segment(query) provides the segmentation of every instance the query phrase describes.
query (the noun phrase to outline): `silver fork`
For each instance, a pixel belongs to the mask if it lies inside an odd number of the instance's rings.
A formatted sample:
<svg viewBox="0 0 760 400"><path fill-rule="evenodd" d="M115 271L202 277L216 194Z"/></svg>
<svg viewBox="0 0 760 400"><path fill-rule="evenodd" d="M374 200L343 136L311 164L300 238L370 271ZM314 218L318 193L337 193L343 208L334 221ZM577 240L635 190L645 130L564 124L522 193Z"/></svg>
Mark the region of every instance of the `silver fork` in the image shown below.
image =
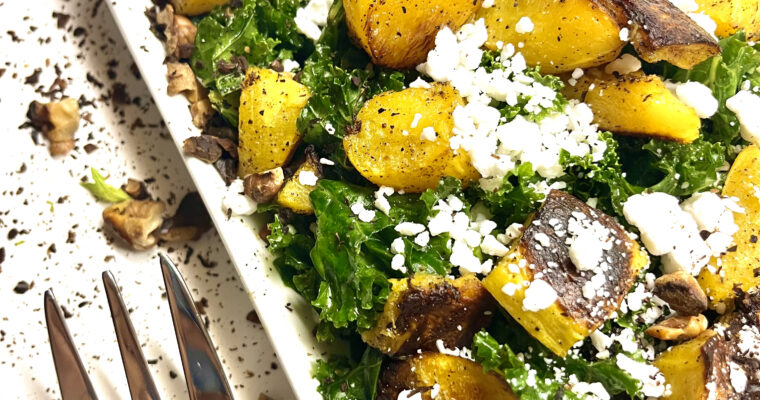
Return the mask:
<svg viewBox="0 0 760 400"><path fill-rule="evenodd" d="M159 253L160 263L189 394L190 400L232 400L233 396L220 361L188 289L177 269L168 257ZM50 288L44 295L45 315L55 367L63 400L97 400L96 394L69 332L62 312ZM152 379L116 281L108 270L103 275L104 286L125 371L132 400L159 400L160 396Z"/></svg>

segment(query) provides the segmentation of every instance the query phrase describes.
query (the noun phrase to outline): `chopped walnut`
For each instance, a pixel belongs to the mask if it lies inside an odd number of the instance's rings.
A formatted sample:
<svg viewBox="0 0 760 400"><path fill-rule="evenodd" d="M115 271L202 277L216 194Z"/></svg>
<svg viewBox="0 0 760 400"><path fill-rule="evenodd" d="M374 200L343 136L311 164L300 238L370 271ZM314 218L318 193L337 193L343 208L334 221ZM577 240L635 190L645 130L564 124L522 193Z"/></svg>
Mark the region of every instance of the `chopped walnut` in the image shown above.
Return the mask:
<svg viewBox="0 0 760 400"><path fill-rule="evenodd" d="M684 340L694 338L707 329L708 322L705 316L700 314L695 316L676 316L668 319L648 328L645 332L648 335L661 340Z"/></svg>
<svg viewBox="0 0 760 400"><path fill-rule="evenodd" d="M207 231L211 228L211 221L207 210L200 196L197 192L191 192L186 195L180 203L174 216L166 219L161 226L155 233L159 240L170 242L197 240Z"/></svg>
<svg viewBox="0 0 760 400"><path fill-rule="evenodd" d="M653 293L658 297L666 302L670 308L682 315L697 315L707 309L708 305L708 299L696 280L691 274L681 271L664 275L656 279Z"/></svg>
<svg viewBox="0 0 760 400"><path fill-rule="evenodd" d="M196 79L191 67L187 63L169 62L167 65L167 75L168 81L167 94L172 95L182 93L192 104L202 99L206 98L206 91Z"/></svg>
<svg viewBox="0 0 760 400"><path fill-rule="evenodd" d="M197 128L203 129L209 121L210 121L214 114L214 111L208 98L204 98L192 104L190 108L193 123Z"/></svg>
<svg viewBox="0 0 760 400"><path fill-rule="evenodd" d="M66 154L74 148L74 134L78 128L80 119L79 112L79 106L77 100L72 98L65 98L60 101L44 104L34 101L30 104L27 116L30 120L32 125L43 133L50 142L50 155L61 155Z"/></svg>
<svg viewBox="0 0 760 400"><path fill-rule="evenodd" d="M162 214L166 207L163 202L146 200L128 200L126 201L112 205L103 211L103 217L105 222L116 231L116 233L128 243L133 248L137 250L144 250L156 245L157 239L153 236L153 232L160 228L163 222Z"/></svg>
<svg viewBox="0 0 760 400"><path fill-rule="evenodd" d="M284 173L281 166L273 169L256 174L252 174L245 177L244 184L244 193L258 203L267 203L271 201L281 189L284 182Z"/></svg>
<svg viewBox="0 0 760 400"><path fill-rule="evenodd" d="M128 195L134 199L138 200L142 200L150 198L150 195L147 190L146 184L142 181L130 178L129 178L126 184L122 185L121 189L125 191Z"/></svg>
<svg viewBox="0 0 760 400"><path fill-rule="evenodd" d="M197 32L197 27L187 18L181 15L175 15L174 16L172 28L172 34L176 37L174 49L168 48L171 54L180 59L187 59L191 57L194 49L194 43Z"/></svg>

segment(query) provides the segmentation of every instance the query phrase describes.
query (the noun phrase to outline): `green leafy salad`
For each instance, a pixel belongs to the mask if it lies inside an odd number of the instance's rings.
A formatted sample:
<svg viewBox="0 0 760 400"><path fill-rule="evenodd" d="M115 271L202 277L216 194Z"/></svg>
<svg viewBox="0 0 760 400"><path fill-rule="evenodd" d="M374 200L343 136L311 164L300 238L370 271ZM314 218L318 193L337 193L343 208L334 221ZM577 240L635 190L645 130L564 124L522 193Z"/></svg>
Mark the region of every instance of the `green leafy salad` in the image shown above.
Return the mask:
<svg viewBox="0 0 760 400"><path fill-rule="evenodd" d="M760 344L757 321L742 320L748 342L735 342L726 334L758 280L760 248L755 249L759 188L760 166L752 162L760 136L760 49L742 29L717 40L667 0L659 11L693 24L701 47L688 55L694 65L685 66L678 51L690 52L690 43L657 58L640 47L652 34L632 13L612 32L613 48L604 56L554 55L563 33L544 42L541 35L553 27L538 16L520 13L519 23L494 22L521 12L516 2L487 1L420 4L402 1L242 0L191 18L197 29L192 56L185 60L204 88L215 116L203 134L214 135L211 125L236 130L237 148L225 166L236 165L238 173L229 193L230 214L261 214L268 222L265 237L283 281L310 302L319 317L316 340L346 344L344 354L328 355L312 369L323 399L518 399L714 398L715 389L741 399L760 394L760 375L752 344ZM702 357L720 346L726 359ZM521 40L500 40L504 26ZM714 378L708 371L713 367L731 372ZM409 29L427 30L424 38L409 35ZM544 63L531 54L545 46ZM589 37L589 55L599 46Z"/></svg>

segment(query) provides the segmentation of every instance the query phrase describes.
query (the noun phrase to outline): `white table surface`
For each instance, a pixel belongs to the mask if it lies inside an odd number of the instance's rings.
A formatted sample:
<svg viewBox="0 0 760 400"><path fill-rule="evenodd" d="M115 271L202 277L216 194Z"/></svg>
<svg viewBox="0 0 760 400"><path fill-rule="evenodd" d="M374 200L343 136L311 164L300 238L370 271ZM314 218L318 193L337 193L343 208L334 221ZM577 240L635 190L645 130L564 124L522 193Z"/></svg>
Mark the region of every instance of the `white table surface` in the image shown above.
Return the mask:
<svg viewBox="0 0 760 400"><path fill-rule="evenodd" d="M194 190L178 152L169 137L143 83L131 71L132 61L105 5L95 0L0 0L0 69L6 69L0 78L0 137L0 246L6 254L0 268L0 399L60 399L45 328L41 292L52 287L60 304L74 315L66 320L98 393L102 399L129 399L129 394L100 277L102 270L111 269L119 283L145 354L163 398L187 398L186 391L167 303L161 296L164 289L155 252L164 250L177 262L196 300L208 299L209 330L238 399L257 399L262 392L276 399L294 398L261 325L245 320L252 307L238 280L218 235L212 229L196 242L164 246L143 252L128 250L103 231L101 212L106 205L93 199L79 184L92 166L108 173L114 186L124 183L128 177L155 180L148 187L153 196L167 201L171 213L185 194ZM67 83L66 96L94 100L96 105L81 107L92 122L83 120L76 134L76 148L68 156L51 158L44 138L37 145L31 140L30 129L19 129L31 100L47 101L36 89L47 90L55 78L54 64L59 66ZM109 99L115 83L124 83L133 104L119 106ZM63 30L58 28L54 10L72 16ZM21 279L34 284L25 294L16 294L13 289ZM38 67L42 71L37 85L23 83ZM216 264L211 268L203 267L198 255ZM83 145L94 144L98 149L87 155ZM75 242L67 243L70 231L75 233ZM9 231L23 232L9 240ZM87 72L93 76L95 83L87 81Z"/></svg>

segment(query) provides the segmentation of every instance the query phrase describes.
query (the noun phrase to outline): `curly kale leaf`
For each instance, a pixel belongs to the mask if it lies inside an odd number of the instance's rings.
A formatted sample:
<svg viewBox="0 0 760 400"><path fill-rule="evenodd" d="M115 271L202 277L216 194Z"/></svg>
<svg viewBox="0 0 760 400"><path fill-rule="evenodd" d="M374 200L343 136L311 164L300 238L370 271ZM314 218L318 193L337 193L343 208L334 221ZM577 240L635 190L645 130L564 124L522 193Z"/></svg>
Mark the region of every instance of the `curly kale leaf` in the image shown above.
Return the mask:
<svg viewBox="0 0 760 400"><path fill-rule="evenodd" d="M360 360L356 362L347 357L334 357L327 361L319 360L314 367L313 375L319 382L318 391L324 400L375 400L377 385L380 374L383 358L382 354L373 348L367 347Z"/></svg>

